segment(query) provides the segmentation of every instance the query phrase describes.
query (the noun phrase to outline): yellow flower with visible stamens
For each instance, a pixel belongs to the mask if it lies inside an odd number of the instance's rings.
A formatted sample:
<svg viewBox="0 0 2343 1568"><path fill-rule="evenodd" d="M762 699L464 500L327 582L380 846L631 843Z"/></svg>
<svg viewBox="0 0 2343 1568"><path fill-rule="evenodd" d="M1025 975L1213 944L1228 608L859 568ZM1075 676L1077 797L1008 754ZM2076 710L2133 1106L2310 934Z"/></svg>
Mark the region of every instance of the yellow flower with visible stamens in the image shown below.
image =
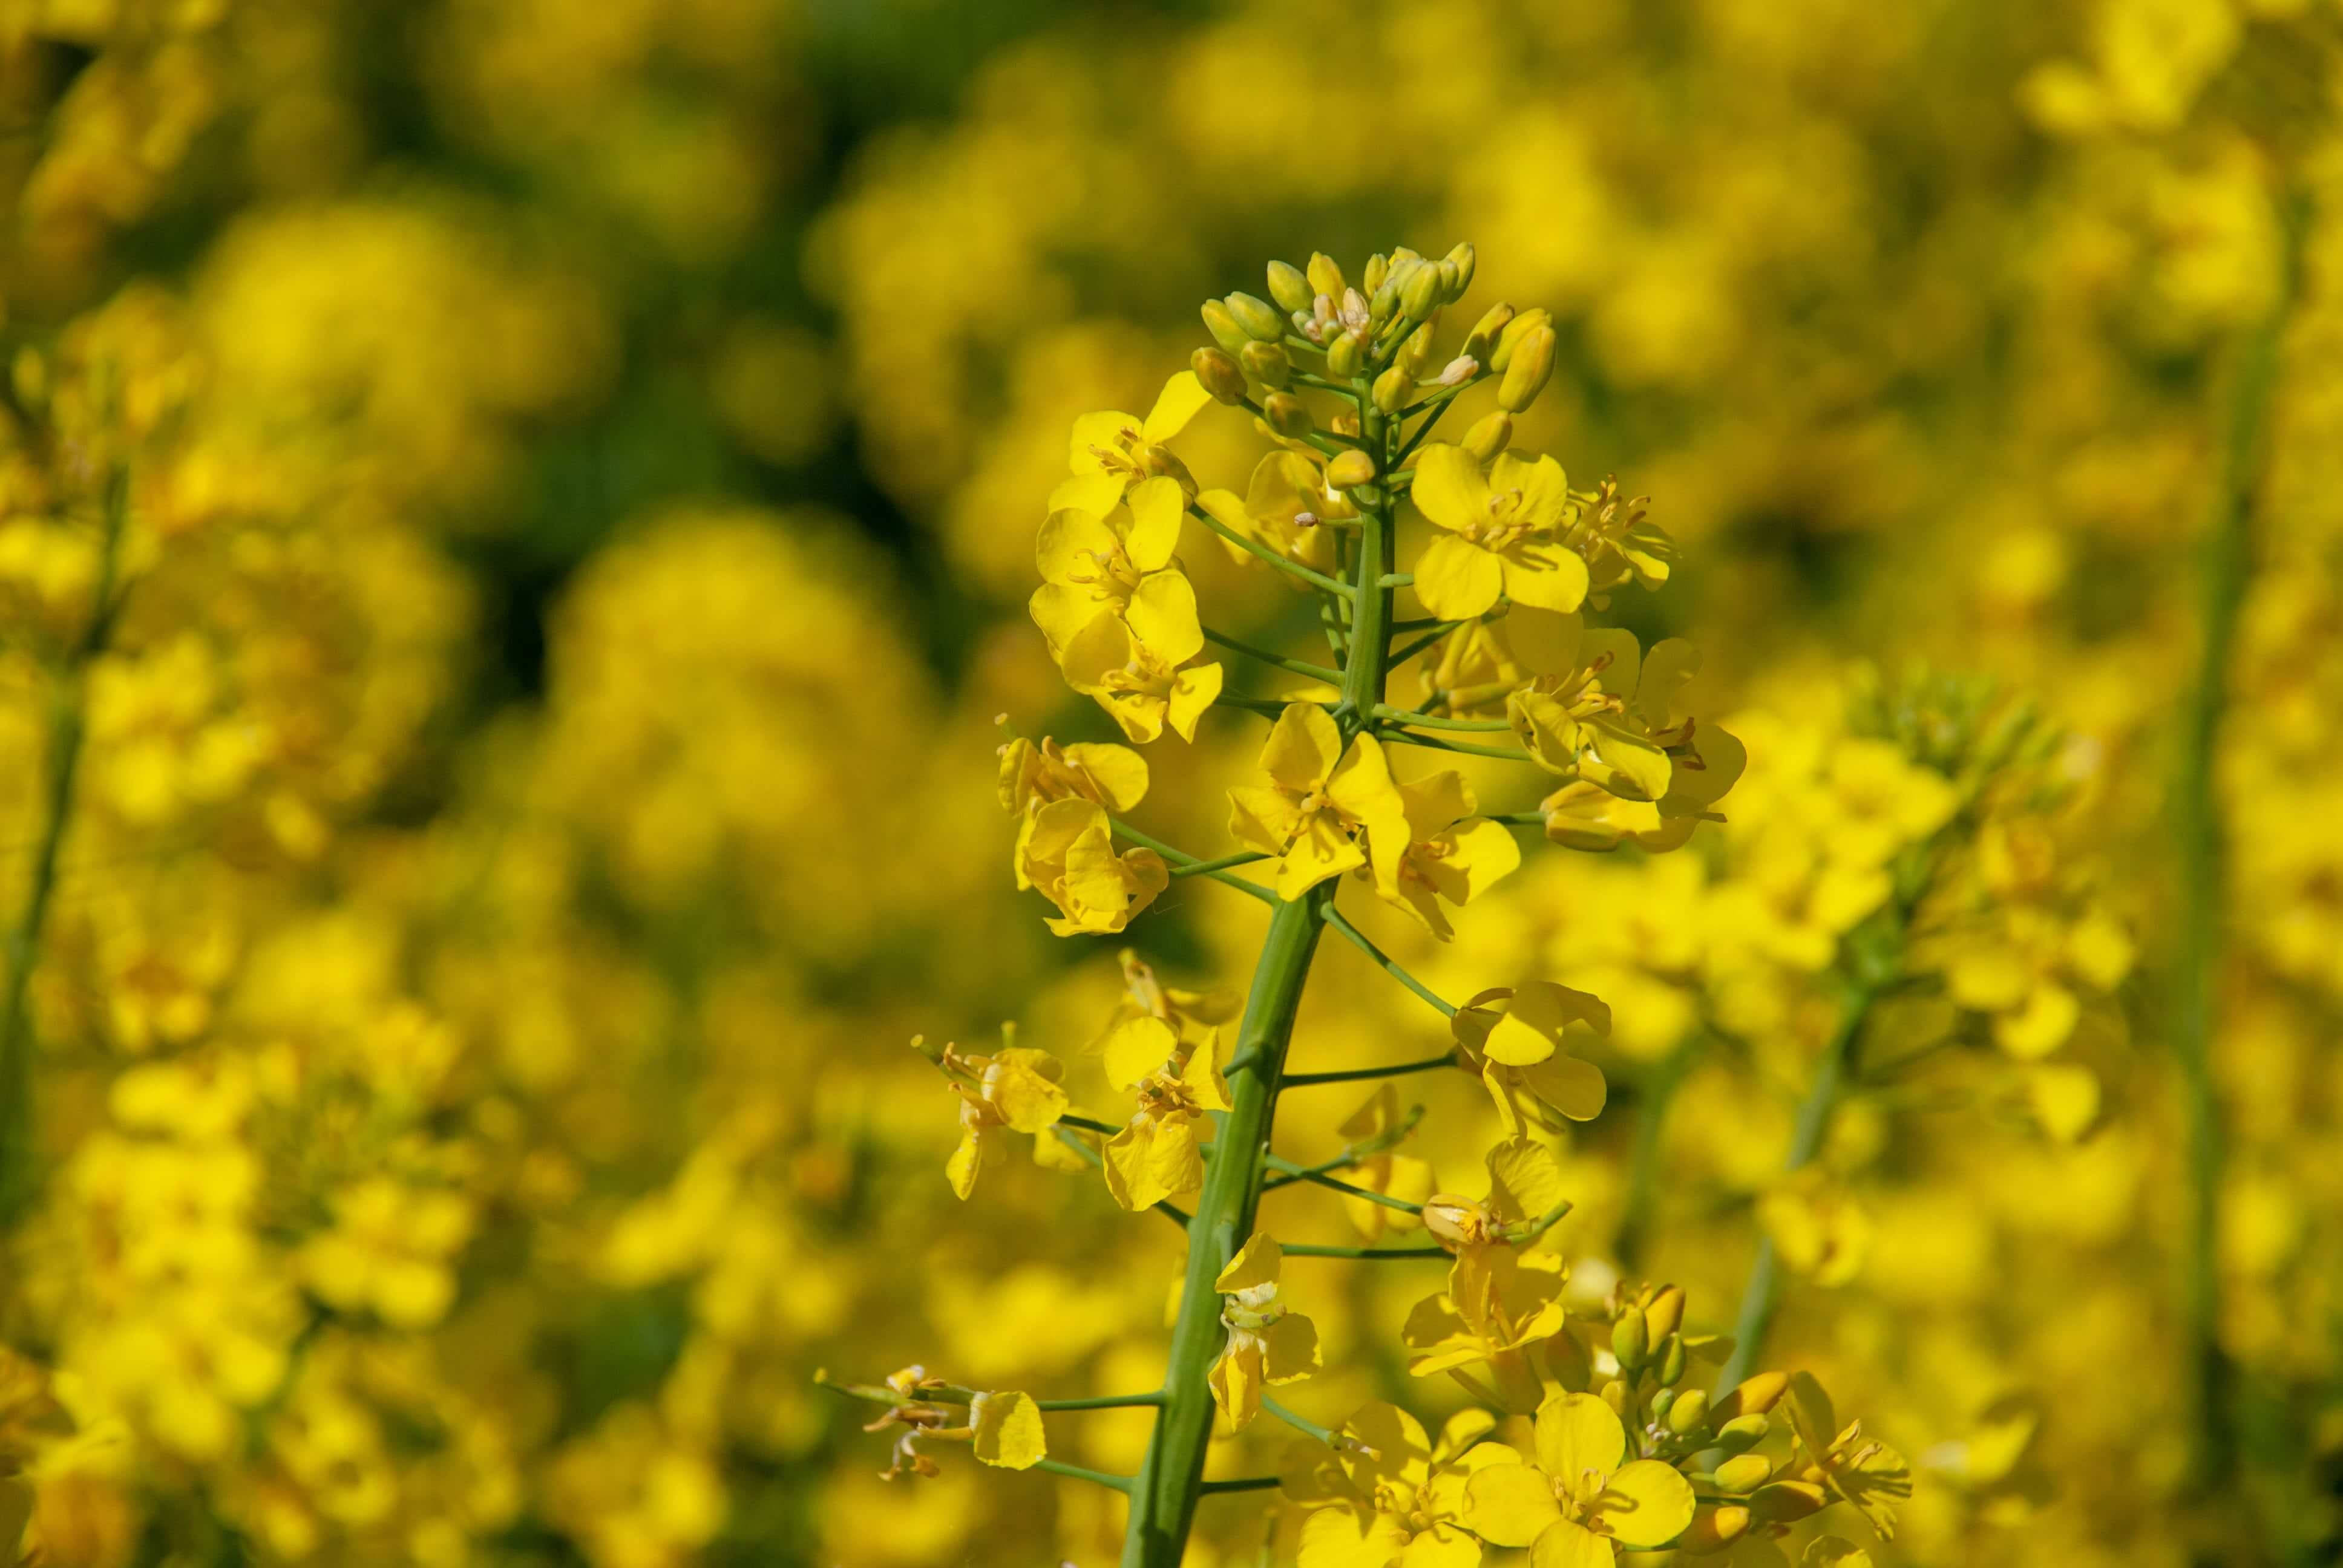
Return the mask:
<svg viewBox="0 0 2343 1568"><path fill-rule="evenodd" d="M1192 588L1182 575L1169 570L1151 574L1135 588L1121 615L1099 614L1072 635L1061 653L1061 667L1069 686L1097 701L1131 740L1144 743L1157 739L1167 724L1184 739L1192 739L1197 720L1220 695L1223 672L1218 663L1192 664L1205 646Z"/></svg>
<svg viewBox="0 0 2343 1568"><path fill-rule="evenodd" d="M1256 1231L1216 1278L1213 1288L1223 1296L1222 1321L1228 1331L1227 1342L1207 1375L1213 1398L1232 1425L1242 1429L1257 1415L1262 1389L1305 1379L1322 1363L1315 1327L1309 1319L1287 1310L1281 1302L1278 1282L1282 1255L1281 1245L1265 1231Z"/></svg>
<svg viewBox="0 0 2343 1568"><path fill-rule="evenodd" d="M1520 850L1509 829L1479 816L1476 794L1455 770L1444 770L1420 780L1397 785L1404 811L1405 848L1395 856L1374 845L1373 874L1380 896L1409 912L1439 940L1453 940L1453 931L1442 902L1462 906L1520 866Z"/></svg>
<svg viewBox="0 0 2343 1568"><path fill-rule="evenodd" d="M1144 420L1117 410L1086 414L1075 419L1070 438L1069 467L1072 477L1060 485L1049 499L1052 512L1070 507L1102 516L1131 487L1153 476L1174 479L1184 494L1193 496L1196 487L1182 462L1163 444L1178 434L1212 397L1192 371L1182 370L1168 379Z"/></svg>
<svg viewBox="0 0 2343 1568"><path fill-rule="evenodd" d="M1153 850L1136 849L1117 854L1106 810L1096 802L1077 797L1049 802L1029 812L1020 829L1013 859L1019 890L1038 890L1058 906L1063 917L1045 922L1056 935L1118 932L1169 885L1168 867Z"/></svg>
<svg viewBox="0 0 2343 1568"><path fill-rule="evenodd" d="M1483 615L1503 596L1518 603L1561 612L1575 611L1585 598L1590 580L1586 561L1561 538L1575 510L1564 471L1550 456L1526 460L1508 452L1499 454L1486 476L1472 455L1460 447L1433 442L1419 453L1409 494L1422 515L1443 532L1427 546L1413 569L1415 592L1430 613L1448 620Z"/></svg>
<svg viewBox="0 0 2343 1568"><path fill-rule="evenodd" d="M1483 1411L1466 1410L1451 1418L1435 1443L1414 1417L1387 1403L1366 1405L1343 1424L1341 1435L1371 1452L1349 1446L1337 1451L1340 1480L1330 1481L1337 1500L1311 1513L1302 1523L1297 1568L1473 1568L1482 1561L1482 1544L1458 1523L1470 1475L1488 1465L1517 1462L1517 1456L1502 1444L1481 1441L1494 1428L1494 1418Z"/></svg>
<svg viewBox="0 0 2343 1568"><path fill-rule="evenodd" d="M1268 784L1230 788L1231 831L1240 841L1277 859L1277 896L1289 901L1299 898L1316 883L1367 863L1368 847L1360 838L1392 846L1383 852L1396 859L1406 835L1406 809L1379 744L1372 736L1358 735L1346 750L1333 719L1316 704L1298 702L1287 706L1273 726L1259 760Z"/></svg>
<svg viewBox="0 0 2343 1568"><path fill-rule="evenodd" d="M1141 480L1103 514L1071 506L1051 511L1036 539L1037 564L1045 582L1029 598L1029 611L1058 658L1072 638L1100 615L1121 615L1147 577L1172 567L1184 512L1184 498L1176 480L1159 477Z"/></svg>
<svg viewBox="0 0 2343 1568"><path fill-rule="evenodd" d="M1328 486L1323 468L1310 457L1293 450L1282 449L1265 455L1255 467L1243 498L1227 489L1208 489L1198 496L1197 506L1230 530L1263 546L1282 558L1322 572L1331 571L1334 560L1333 535L1328 524L1356 520L1357 510L1342 491ZM1255 557L1223 539L1232 559L1242 565L1255 562ZM1276 576L1299 590L1309 585L1280 572Z"/></svg>
<svg viewBox="0 0 2343 1568"><path fill-rule="evenodd" d="M1075 798L1091 800L1117 812L1129 810L1143 799L1149 783L1149 770L1143 757L1125 747L1099 743L1076 743L1061 748L1047 736L1037 744L1020 737L1000 747L999 793L1003 809L1016 814L1051 801Z"/></svg>
<svg viewBox="0 0 2343 1568"><path fill-rule="evenodd" d="M1230 1053L1215 1030L1201 1044L1184 1050L1170 1024L1148 1016L1116 1028L1106 1042L1105 1070L1116 1088L1135 1093L1139 1109L1103 1149L1104 1174L1111 1192L1122 1207L1134 1211L1199 1190L1204 1172L1200 1144L1206 1112L1231 1109L1232 1100L1221 1070Z"/></svg>
<svg viewBox="0 0 2343 1568"><path fill-rule="evenodd" d="M1531 1568L1611 1568L1614 1545L1645 1551L1664 1546L1683 1533L1694 1518L1696 1496L1683 1473L1656 1459L1628 1459L1628 1435L1616 1412L1604 1400L1586 1393L1558 1392L1540 1405L1534 1420L1535 1462L1486 1466L1475 1472L1467 1484L1463 1523L1493 1544L1531 1548Z"/></svg>
<svg viewBox="0 0 2343 1568"><path fill-rule="evenodd" d="M960 1141L948 1162L945 1174L957 1197L966 1201L979 1175L997 1152L1004 1132L1043 1134L1070 1109L1070 1100L1059 1083L1063 1066L1047 1051L1032 1048L1007 1047L990 1055L964 1054L947 1044L940 1064L948 1072L973 1077L973 1086L955 1076L950 1087L960 1098Z"/></svg>

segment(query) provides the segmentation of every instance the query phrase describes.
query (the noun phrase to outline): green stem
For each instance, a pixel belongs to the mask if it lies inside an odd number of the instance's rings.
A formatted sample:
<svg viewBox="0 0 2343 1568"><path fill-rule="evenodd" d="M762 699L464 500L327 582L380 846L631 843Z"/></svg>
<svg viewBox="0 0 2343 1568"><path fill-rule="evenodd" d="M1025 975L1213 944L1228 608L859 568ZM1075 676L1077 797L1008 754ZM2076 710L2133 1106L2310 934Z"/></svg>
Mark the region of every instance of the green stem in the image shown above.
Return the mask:
<svg viewBox="0 0 2343 1568"><path fill-rule="evenodd" d="M86 669L106 649L118 603L116 591L120 540L126 517L129 489L127 468L116 468L110 477L106 494L98 571L88 621L79 640L68 649L51 696L41 820L28 885L5 945L7 970L5 997L0 997L0 1232L24 1212L38 1186L39 1171L32 1146L35 1132L33 1048L28 994L56 883L59 858L71 819L75 780L85 735Z"/></svg>
<svg viewBox="0 0 2343 1568"><path fill-rule="evenodd" d="M1267 1394L1262 1394L1261 1402L1262 1409L1288 1425L1331 1448L1353 1446L1349 1440L1342 1439L1334 1431L1311 1421Z"/></svg>
<svg viewBox="0 0 2343 1568"><path fill-rule="evenodd" d="M1477 732L1509 732L1512 727L1509 721L1494 719L1486 720L1466 719L1433 716L1389 706L1379 707L1375 716L1378 719L1414 728Z"/></svg>
<svg viewBox="0 0 2343 1568"><path fill-rule="evenodd" d="M1453 1017L1458 1010L1440 997L1393 960L1331 906L1326 915L1328 923L1408 990L1444 1016Z"/></svg>
<svg viewBox="0 0 2343 1568"><path fill-rule="evenodd" d="M1209 863L1151 837L1119 819L1110 818L1110 825L1115 836L1158 853L1170 864L1172 876L1200 875L1264 901L1275 902L1275 896L1269 890L1214 868Z"/></svg>
<svg viewBox="0 0 2343 1568"><path fill-rule="evenodd" d="M1453 1066L1457 1062L1452 1052L1442 1056L1391 1065L1306 1073L1287 1073L1283 1081L1284 1088L1292 1088L1356 1081L1403 1075Z"/></svg>
<svg viewBox="0 0 2343 1568"><path fill-rule="evenodd" d="M1222 538L1292 577L1323 591L1340 595L1349 591L1346 584L1292 560L1265 546L1231 529L1200 508L1191 505L1189 514L1203 523L1209 529Z"/></svg>
<svg viewBox="0 0 2343 1568"><path fill-rule="evenodd" d="M1044 1457L1035 1461L1032 1468L1059 1476L1092 1483L1118 1492L1131 1493L1135 1479L1083 1468Z"/></svg>
<svg viewBox="0 0 2343 1568"><path fill-rule="evenodd" d="M1282 1478L1274 1475L1267 1475L1203 1481L1200 1484L1200 1491L1206 1494L1213 1494L1272 1489L1282 1484Z"/></svg>
<svg viewBox="0 0 2343 1568"><path fill-rule="evenodd" d="M1517 748L1509 749L1494 748L1415 734L1384 725L1379 725L1375 732L1385 740L1431 749L1515 761L1535 762L1536 759L1526 751ZM1404 721L1412 724L1417 720L1412 718Z"/></svg>
<svg viewBox="0 0 2343 1568"><path fill-rule="evenodd" d="M1280 1156L1271 1155L1264 1160L1265 1167L1283 1173L1297 1181L1312 1183L1383 1207L1413 1214L1422 1214L1422 1205L1346 1182Z"/></svg>
<svg viewBox="0 0 2343 1568"><path fill-rule="evenodd" d="M1797 1112L1790 1150L1783 1168L1786 1174L1806 1167L1818 1152L1849 1063L1849 1058L1875 994L1870 986L1851 983L1841 1008L1839 1021L1825 1049L1807 1093ZM1715 1386L1714 1397L1720 1399L1749 1376L1761 1350L1779 1298L1779 1261L1770 1237L1761 1236L1742 1294L1736 1321L1735 1346Z"/></svg>
<svg viewBox="0 0 2343 1568"><path fill-rule="evenodd" d="M1292 1243L1283 1245L1282 1251L1288 1257L1314 1257L1362 1261L1401 1261L1434 1259L1448 1260L1453 1255L1437 1246L1380 1249L1354 1246Z"/></svg>
<svg viewBox="0 0 2343 1568"><path fill-rule="evenodd" d="M1446 639L1457 628L1469 623L1463 621L1438 622L1438 628L1394 652L1390 662L1394 668ZM1412 712L1412 710L1394 710L1403 712Z"/></svg>
<svg viewBox="0 0 2343 1568"><path fill-rule="evenodd" d="M1210 861L1202 861L1173 868L1169 874L1175 879L1191 875L1211 875L1224 870L1270 859L1267 855L1254 850L1230 855Z"/></svg>
<svg viewBox="0 0 2343 1568"><path fill-rule="evenodd" d="M1331 684L1340 684L1344 678L1341 672L1292 658L1251 645L1210 628L1203 628L1201 632L1206 640L1277 668Z"/></svg>
<svg viewBox="0 0 2343 1568"><path fill-rule="evenodd" d="M2298 257L2300 214L2289 225L2286 275L2275 307L2242 343L2229 405L2217 502L2202 546L2200 646L2196 678L2182 714L2170 823L2176 842L2178 902L2173 1047L2184 1095L2187 1182L2180 1311L2184 1383L2192 1422L2190 1480L2202 1494L2224 1488L2235 1463L2227 1361L2219 1341L2220 1196L2227 1143L2214 1062L2220 971L2226 945L2227 846L2216 770L2241 605L2253 570L2255 511L2265 458L2269 408Z"/></svg>
<svg viewBox="0 0 2343 1568"><path fill-rule="evenodd" d="M1141 1394L1035 1401L1036 1408L1044 1412L1076 1412L1137 1407L1161 1406L1164 1396L1160 1390Z"/></svg>

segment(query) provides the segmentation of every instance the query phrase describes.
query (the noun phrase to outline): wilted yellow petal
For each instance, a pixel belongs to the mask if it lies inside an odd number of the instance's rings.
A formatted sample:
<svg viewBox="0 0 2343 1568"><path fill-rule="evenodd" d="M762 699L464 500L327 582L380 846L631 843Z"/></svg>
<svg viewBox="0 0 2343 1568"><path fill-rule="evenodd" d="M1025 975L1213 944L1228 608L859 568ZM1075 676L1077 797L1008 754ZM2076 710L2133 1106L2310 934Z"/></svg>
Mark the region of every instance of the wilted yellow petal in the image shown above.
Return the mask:
<svg viewBox="0 0 2343 1568"><path fill-rule="evenodd" d="M1046 1454L1045 1432L1038 1406L1027 1394L1015 1392L980 1392L971 1397L970 1412L976 1457L983 1462L1007 1469L1029 1468Z"/></svg>

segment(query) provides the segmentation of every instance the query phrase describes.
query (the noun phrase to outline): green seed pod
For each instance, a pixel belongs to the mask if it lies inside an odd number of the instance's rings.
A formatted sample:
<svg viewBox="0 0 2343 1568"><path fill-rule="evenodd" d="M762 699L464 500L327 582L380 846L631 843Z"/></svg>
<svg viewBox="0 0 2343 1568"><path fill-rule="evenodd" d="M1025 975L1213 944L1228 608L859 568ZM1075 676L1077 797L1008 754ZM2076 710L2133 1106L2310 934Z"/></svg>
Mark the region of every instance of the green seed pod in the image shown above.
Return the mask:
<svg viewBox="0 0 2343 1568"><path fill-rule="evenodd" d="M1237 324L1250 337L1265 342L1281 342L1288 327L1287 320L1274 307L1254 296L1239 291L1225 297L1224 304Z"/></svg>
<svg viewBox="0 0 2343 1568"><path fill-rule="evenodd" d="M1435 344L1437 310L1432 318L1426 320L1406 337L1394 359L1394 364L1412 377L1420 378L1429 366Z"/></svg>
<svg viewBox="0 0 2343 1568"><path fill-rule="evenodd" d="M1687 1356L1681 1335L1671 1332L1661 1342L1657 1361L1659 1381L1664 1385L1673 1386L1681 1381L1686 1369ZM1653 1309L1646 1308L1647 1322L1654 1315Z"/></svg>
<svg viewBox="0 0 2343 1568"><path fill-rule="evenodd" d="M1612 1338L1612 1349L1623 1373L1633 1375L1644 1362L1649 1347L1648 1324L1640 1309L1631 1307L1624 1310L1614 1323Z"/></svg>
<svg viewBox="0 0 2343 1568"><path fill-rule="evenodd" d="M1490 365L1501 333L1515 316L1515 309L1509 304L1501 302L1491 307L1477 322L1467 337L1462 352L1484 365Z"/></svg>
<svg viewBox="0 0 2343 1568"><path fill-rule="evenodd" d="M1267 267L1267 285L1272 297L1280 307L1287 312L1309 312L1312 306L1314 292L1307 276L1302 270L1282 261L1271 261Z"/></svg>
<svg viewBox="0 0 2343 1568"><path fill-rule="evenodd" d="M1326 472L1328 483L1337 487L1345 489L1372 481L1376 475L1376 465L1372 456L1363 450L1353 449L1341 453L1329 462Z"/></svg>
<svg viewBox="0 0 2343 1568"><path fill-rule="evenodd" d="M1198 347L1192 355L1192 368L1208 393L1222 404L1233 406L1244 402L1247 390L1245 375L1235 359L1217 347Z"/></svg>
<svg viewBox="0 0 2343 1568"><path fill-rule="evenodd" d="M1389 258L1379 253L1370 257L1363 273L1363 287L1365 292L1371 296L1381 289L1389 276L1391 268Z"/></svg>
<svg viewBox="0 0 2343 1568"><path fill-rule="evenodd" d="M1280 436L1297 439L1306 436L1314 428L1314 423L1308 409L1298 397L1289 392L1278 391L1268 395L1262 402L1262 415L1272 429Z"/></svg>
<svg viewBox="0 0 2343 1568"><path fill-rule="evenodd" d="M1436 266L1417 262L1407 270L1401 285L1400 307L1406 318L1420 321L1427 319L1446 297L1441 275Z"/></svg>
<svg viewBox="0 0 2343 1568"><path fill-rule="evenodd" d="M1513 422L1511 415L1501 409L1485 416L1470 427L1459 444L1481 463L1486 464L1509 445L1513 432Z"/></svg>
<svg viewBox="0 0 2343 1568"><path fill-rule="evenodd" d="M1339 301L1347 286L1343 273L1338 264L1322 253L1313 253L1306 270L1306 276L1313 296L1322 294Z"/></svg>
<svg viewBox="0 0 2343 1568"><path fill-rule="evenodd" d="M1373 401L1381 411L1388 415L1395 414L1405 406L1413 387L1413 377L1397 366L1387 369L1374 380L1372 391Z"/></svg>
<svg viewBox="0 0 2343 1568"><path fill-rule="evenodd" d="M1521 339L1534 327L1550 324L1551 313L1543 307L1534 307L1511 317L1498 334L1494 349L1486 362L1491 369L1500 372L1506 370Z"/></svg>
<svg viewBox="0 0 2343 1568"><path fill-rule="evenodd" d="M1725 1422L1719 1429L1716 1445L1734 1454L1745 1452L1764 1440L1770 1429L1768 1418L1763 1414L1754 1413L1735 1417Z"/></svg>
<svg viewBox="0 0 2343 1568"><path fill-rule="evenodd" d="M1752 1453L1740 1455L1725 1461L1718 1466L1715 1473L1718 1487L1725 1493L1736 1494L1745 1493L1763 1484L1771 1477L1773 1465L1765 1456Z"/></svg>
<svg viewBox="0 0 2343 1568"><path fill-rule="evenodd" d="M1704 1391L1695 1388L1684 1392L1675 1399L1666 1413L1666 1422L1672 1432L1683 1436L1696 1431L1703 1425L1709 1410L1709 1398Z"/></svg>
<svg viewBox="0 0 2343 1568"><path fill-rule="evenodd" d="M1357 375L1364 366L1366 357L1364 347L1358 338L1346 332L1340 335L1327 347L1326 355L1330 375L1338 379L1348 379Z"/></svg>
<svg viewBox="0 0 2343 1568"><path fill-rule="evenodd" d="M1459 297L1469 288L1474 274L1477 257L1475 248L1470 242L1459 242L1448 254L1443 262L1454 266L1454 281L1450 299Z"/></svg>
<svg viewBox="0 0 2343 1568"><path fill-rule="evenodd" d="M1497 402L1506 411L1519 412L1526 408L1541 392L1552 375L1557 338L1551 327L1542 326L1534 329L1517 345L1500 387Z"/></svg>
<svg viewBox="0 0 2343 1568"><path fill-rule="evenodd" d="M1283 388L1290 383L1291 363L1282 345L1251 340L1239 353L1238 358L1246 373L1272 388Z"/></svg>
<svg viewBox="0 0 2343 1568"><path fill-rule="evenodd" d="M1245 345L1252 340L1237 323L1226 306L1218 300L1208 300L1201 307L1201 315L1212 337L1221 348L1232 355L1241 354Z"/></svg>

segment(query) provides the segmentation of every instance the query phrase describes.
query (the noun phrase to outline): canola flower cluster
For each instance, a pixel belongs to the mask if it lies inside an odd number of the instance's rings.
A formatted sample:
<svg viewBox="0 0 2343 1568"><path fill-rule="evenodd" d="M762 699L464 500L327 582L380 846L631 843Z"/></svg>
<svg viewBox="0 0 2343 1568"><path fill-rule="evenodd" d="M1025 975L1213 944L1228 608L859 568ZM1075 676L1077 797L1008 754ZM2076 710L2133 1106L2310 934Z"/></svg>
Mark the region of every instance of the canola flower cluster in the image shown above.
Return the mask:
<svg viewBox="0 0 2343 1568"><path fill-rule="evenodd" d="M1684 1561L2297 1564L2333 1553L2343 1440L2343 1089L2329 1048L2343 1005L2338 344L2337 12L2326 0L1636 5L1245 0L1199 16L690 0L565 5L49 0L0 18L0 1563L843 1564L1109 1563L1140 1516L1179 1528L1198 1566L1604 1560L1663 1531ZM1397 337L1404 292L1301 266L1213 306L1200 361L1190 309L1270 242L1475 235L1474 295L1540 301L1480 345L1427 250L1446 335ZM1272 1131L1227 1143L1263 1072L1242 996L1272 910L1228 879L1342 920L1313 958ZM1382 508L1396 603L1378 703L1343 710L1364 538ZM1360 450L1369 414L1459 401L1405 458ZM1222 1145L1264 1150L1239 1227L1212 1200ZM922 1358L855 1402L812 1382Z"/></svg>

